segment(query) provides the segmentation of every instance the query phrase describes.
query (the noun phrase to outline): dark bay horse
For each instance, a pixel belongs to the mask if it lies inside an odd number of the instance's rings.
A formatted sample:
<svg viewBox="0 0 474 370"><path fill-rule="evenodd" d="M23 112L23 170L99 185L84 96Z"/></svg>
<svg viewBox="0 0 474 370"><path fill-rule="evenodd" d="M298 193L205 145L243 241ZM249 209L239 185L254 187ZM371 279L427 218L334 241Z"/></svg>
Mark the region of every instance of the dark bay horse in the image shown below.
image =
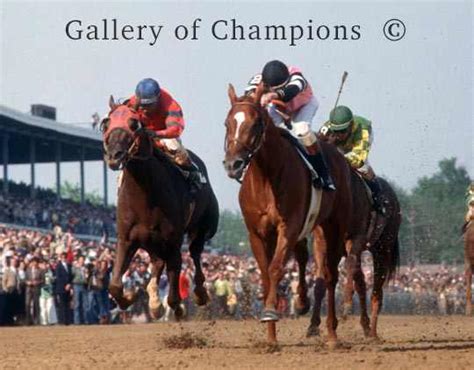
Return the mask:
<svg viewBox="0 0 474 370"><path fill-rule="evenodd" d="M224 164L228 175L235 179L243 178L239 196L239 202L247 229L252 250L261 272L264 295L264 309L260 321L268 323L268 342L276 342L277 300L277 287L284 273L285 264L293 252L299 266L298 308L304 313L308 308L307 285L304 277L308 254L305 236L302 234L313 190L310 172L302 161L293 144L284 136L288 133L274 125L265 108L261 107L260 100L263 93L263 85L258 86L254 96L237 97L234 88L230 85L228 91L231 107L226 119L225 157ZM321 143L322 148L331 169L331 173L337 188L335 192L321 192L318 196L322 197L319 212L311 227L327 248L327 257L324 272L328 290L329 312L327 322L329 335L328 340L330 345L335 345L337 340L336 332L337 322L335 310L335 288L338 277L337 263L344 252L344 241L346 237L347 226L350 222L352 202L350 191L350 171L345 159L332 145Z"/></svg>
<svg viewBox="0 0 474 370"><path fill-rule="evenodd" d="M360 320L365 336L377 338L377 322L379 313L382 307L383 297L383 286L394 274L399 262L399 248L398 235L401 219L399 202L394 191L387 181L382 178L378 177L381 188L381 200L384 204L386 211L385 216L378 215L373 209L367 187L359 174L351 170L351 186L353 201L353 215L348 234L348 238L346 242L346 257L347 281L344 293L344 316L351 311L354 286L359 298L361 315ZM365 278L361 266L361 255L364 250L370 251L373 257L374 271L373 277L374 281L371 299L371 321L367 313L366 290ZM307 336L319 335L320 311L325 292L315 288L315 301L310 325L307 334ZM315 245L315 256L318 271L322 253L317 250L321 247Z"/></svg>
<svg viewBox="0 0 474 370"><path fill-rule="evenodd" d="M124 168L118 190L117 213L117 247L110 287L110 292L121 308L125 309L134 302L135 296L125 296L123 292L122 277L137 249L142 248L149 253L152 263L152 279L150 283L155 286L165 266L170 285L168 303L178 319L182 314L179 292L179 278L181 267L181 247L185 234L189 240L189 249L196 269L195 278L195 293L198 305L204 305L208 300L200 259L205 242L215 234L218 222L218 204L210 184L204 163L194 154L190 152L192 159L200 168L207 181L195 196L191 196L188 183L180 171L165 154L155 148L153 140L138 120L136 110L125 105L116 105L111 96L109 116L101 123L104 139L105 157L110 168L114 170ZM153 304L150 299L150 308L157 311L159 306Z"/></svg>
<svg viewBox="0 0 474 370"><path fill-rule="evenodd" d="M465 226L464 238L465 266L466 288L466 315L472 315L472 276L474 272L474 219L471 218Z"/></svg>

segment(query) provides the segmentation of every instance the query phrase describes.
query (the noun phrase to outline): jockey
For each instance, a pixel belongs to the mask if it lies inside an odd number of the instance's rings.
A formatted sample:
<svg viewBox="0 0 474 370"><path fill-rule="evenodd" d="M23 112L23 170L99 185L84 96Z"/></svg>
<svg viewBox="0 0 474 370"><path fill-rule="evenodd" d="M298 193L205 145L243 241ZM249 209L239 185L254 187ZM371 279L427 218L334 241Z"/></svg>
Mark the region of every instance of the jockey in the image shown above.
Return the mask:
<svg viewBox="0 0 474 370"><path fill-rule="evenodd" d="M199 169L192 161L187 151L182 144L180 138L185 126L182 109L169 92L161 88L157 81L151 78L147 78L140 81L136 87L135 94L125 103L130 107L136 107L138 102L138 112L140 120L146 128L151 131L157 147L162 149L172 160L176 164L188 173L187 177L192 186L191 189L196 190L201 187L201 177Z"/></svg>
<svg viewBox="0 0 474 370"><path fill-rule="evenodd" d="M291 119L292 133L306 149L309 156L309 161L320 177L315 185L326 190L336 190L330 175L322 152L318 148L317 139L314 133L311 129L311 123L319 106L319 102L314 95L311 86L297 67L289 66L288 68L282 61L274 60L267 63L264 67L262 73L254 76L249 82L245 92L248 95L253 94L259 84L263 82L266 91L263 95L260 102L262 106L266 107L274 123L279 127L286 128L283 117L279 113L276 105L272 104L272 100L279 100L286 103L286 110L290 115Z"/></svg>
<svg viewBox="0 0 474 370"><path fill-rule="evenodd" d="M324 124L320 129L320 133L333 138L335 144L344 155L351 167L361 175L368 185L372 192L375 210L381 214L385 214L385 210L380 199L380 185L373 170L368 161L368 157L373 139L373 134L371 125L371 121L359 116L355 116L348 107L340 105L334 108L330 113L329 121Z"/></svg>

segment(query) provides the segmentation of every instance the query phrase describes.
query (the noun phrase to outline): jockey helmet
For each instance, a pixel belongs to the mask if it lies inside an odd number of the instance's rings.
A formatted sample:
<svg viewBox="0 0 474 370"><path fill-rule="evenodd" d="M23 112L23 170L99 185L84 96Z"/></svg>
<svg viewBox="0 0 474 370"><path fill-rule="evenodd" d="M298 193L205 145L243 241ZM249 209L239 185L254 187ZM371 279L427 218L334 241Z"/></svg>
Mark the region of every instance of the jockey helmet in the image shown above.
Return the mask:
<svg viewBox="0 0 474 370"><path fill-rule="evenodd" d="M158 101L161 91L160 84L159 86L158 82L151 78L145 78L139 82L136 88L135 93L136 97L140 100L140 105L148 105L156 103Z"/></svg>
<svg viewBox="0 0 474 370"><path fill-rule="evenodd" d="M342 105L336 107L330 112L329 125L330 130L335 131L342 131L348 128L353 119L353 114L351 110L347 107Z"/></svg>
<svg viewBox="0 0 474 370"><path fill-rule="evenodd" d="M283 62L276 60L274 60L267 63L264 67L262 73L262 79L265 84L273 88L278 87L284 84L288 81L290 74L287 66Z"/></svg>

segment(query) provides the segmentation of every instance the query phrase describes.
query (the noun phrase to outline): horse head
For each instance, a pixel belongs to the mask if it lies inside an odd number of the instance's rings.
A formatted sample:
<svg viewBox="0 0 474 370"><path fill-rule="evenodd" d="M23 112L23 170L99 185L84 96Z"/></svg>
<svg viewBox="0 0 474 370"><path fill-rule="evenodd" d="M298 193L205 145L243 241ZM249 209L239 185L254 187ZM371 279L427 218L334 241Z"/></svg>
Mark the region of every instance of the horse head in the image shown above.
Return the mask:
<svg viewBox="0 0 474 370"><path fill-rule="evenodd" d="M112 96L109 101L110 111L107 117L102 120L100 127L103 134L103 139L105 154L105 159L109 167L113 170L123 169L130 159L135 158L145 145L148 150L152 151L152 145L148 145L151 139L144 129L137 110L139 102L138 101L135 107L130 107L124 104L116 104Z"/></svg>
<svg viewBox="0 0 474 370"><path fill-rule="evenodd" d="M258 151L263 141L265 129L269 119L268 115L264 108L260 105L260 99L264 91L264 87L262 83L256 89L255 93L249 96L237 97L234 88L230 83L228 91L231 106L225 122L226 129L225 144L225 153L224 166L228 176L234 179L240 179L254 154Z"/></svg>

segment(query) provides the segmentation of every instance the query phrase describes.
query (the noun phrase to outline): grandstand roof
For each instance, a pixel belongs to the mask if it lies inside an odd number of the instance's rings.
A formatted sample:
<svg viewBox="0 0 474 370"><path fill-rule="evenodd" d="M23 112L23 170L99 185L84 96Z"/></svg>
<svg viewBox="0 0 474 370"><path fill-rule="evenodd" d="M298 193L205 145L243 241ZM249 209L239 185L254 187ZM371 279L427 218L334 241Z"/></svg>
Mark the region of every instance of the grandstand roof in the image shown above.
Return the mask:
<svg viewBox="0 0 474 370"><path fill-rule="evenodd" d="M0 104L0 136L8 134L9 140L8 144L9 148L8 163L15 164L30 163L30 139L32 136L35 140L35 163L55 162L56 156L56 145L60 144L61 150L61 162L68 161L79 161L81 157L81 147L84 147L84 160L103 160L102 140L100 133L91 129L87 129L69 124L62 123L52 120L23 113Z"/></svg>

